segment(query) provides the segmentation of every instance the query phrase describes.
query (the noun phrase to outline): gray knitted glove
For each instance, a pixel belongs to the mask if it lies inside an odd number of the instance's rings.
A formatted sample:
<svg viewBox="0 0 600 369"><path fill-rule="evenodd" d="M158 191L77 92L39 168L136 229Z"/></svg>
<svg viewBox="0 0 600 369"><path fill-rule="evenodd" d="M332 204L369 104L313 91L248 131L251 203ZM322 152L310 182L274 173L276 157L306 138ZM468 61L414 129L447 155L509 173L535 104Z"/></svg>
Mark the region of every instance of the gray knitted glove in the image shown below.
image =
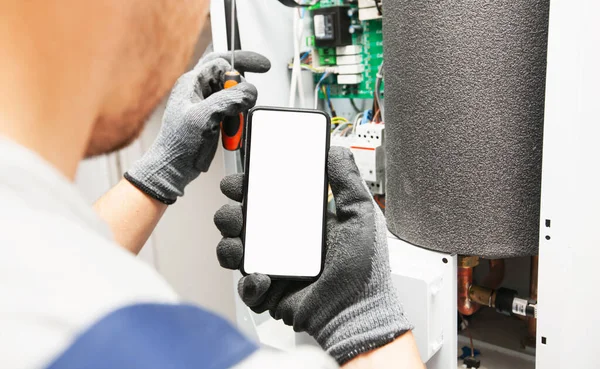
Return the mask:
<svg viewBox="0 0 600 369"><path fill-rule="evenodd" d="M257 91L251 84L244 82L230 89L223 90L223 81L224 73L230 70L230 53L212 53L200 60L193 70L181 76L173 89L164 114L162 126L157 138L146 154L125 174L125 178L145 193L166 204L173 204L176 199L184 194L184 188L202 172L207 172L214 157L219 141L220 121L226 116L234 116L253 107L256 101ZM264 73L270 69L270 62L260 54L239 50L236 54L236 69L240 72L253 72Z"/></svg>
<svg viewBox="0 0 600 369"><path fill-rule="evenodd" d="M243 277L239 282L238 289L241 298L253 311L260 313L268 310L274 319L283 319L284 323L293 326L295 331L306 331L341 364L360 354L385 345L412 328L405 316L391 279L386 238L386 225L384 217L361 178L350 150L333 146L329 151L328 168L329 181L336 201L336 214L329 216L327 230L327 248L324 271L318 280L312 283L284 280L272 280L266 275L254 274ZM243 246L240 237L243 220L241 204L223 206L215 215L215 223L224 237L217 247L217 256L222 267L238 270L243 254ZM222 192L232 200L242 201L243 174L225 177L221 184ZM272 214L275 218L283 214ZM286 211L294 211L292 206Z"/></svg>

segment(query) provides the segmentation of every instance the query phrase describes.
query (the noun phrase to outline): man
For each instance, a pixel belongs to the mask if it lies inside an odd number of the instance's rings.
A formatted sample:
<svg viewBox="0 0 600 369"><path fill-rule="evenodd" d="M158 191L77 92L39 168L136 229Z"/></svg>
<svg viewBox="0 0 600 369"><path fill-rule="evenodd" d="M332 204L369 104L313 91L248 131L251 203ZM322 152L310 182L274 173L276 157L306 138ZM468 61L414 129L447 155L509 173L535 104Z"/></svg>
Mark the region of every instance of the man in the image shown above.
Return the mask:
<svg viewBox="0 0 600 369"><path fill-rule="evenodd" d="M371 199L347 150L331 149L328 171L338 210L329 220L326 265L322 277L313 284L272 281L265 275L250 275L239 281L241 298L255 311L269 311L274 317L312 335L331 356L305 348L290 354L261 351L223 320L199 308L180 304L175 293L155 271L134 258L170 203L183 196L185 186L210 166L217 146L221 118L252 108L258 92L248 82L222 91L222 75L229 66L224 55L212 54L178 80L171 94L158 138L145 156L129 170L122 181L90 209L71 183L80 159L122 148L137 136L148 114L172 85L190 57L195 37L201 28L208 1L134 0L77 1L73 0L1 1L0 6L0 114L1 218L2 222L0 276L0 366L4 368L266 368L329 368L338 363L350 368L421 367L408 321L404 317L390 278L383 216ZM214 217L224 237L216 251L223 267L238 268L242 250L239 236L242 223L239 205L225 205ZM239 55L237 68L250 72L267 72L270 63L263 56L246 52ZM241 201L241 177L233 176L223 180L222 191L233 200Z"/></svg>

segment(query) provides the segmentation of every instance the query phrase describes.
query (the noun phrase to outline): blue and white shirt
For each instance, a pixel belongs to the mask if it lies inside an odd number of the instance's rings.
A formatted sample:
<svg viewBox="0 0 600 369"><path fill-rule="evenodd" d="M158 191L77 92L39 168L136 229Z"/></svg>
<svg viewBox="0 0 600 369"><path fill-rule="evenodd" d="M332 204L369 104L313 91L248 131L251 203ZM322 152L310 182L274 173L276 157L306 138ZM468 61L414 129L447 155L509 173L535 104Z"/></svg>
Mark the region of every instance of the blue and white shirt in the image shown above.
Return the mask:
<svg viewBox="0 0 600 369"><path fill-rule="evenodd" d="M175 292L157 272L115 243L107 225L103 223L69 180L36 154L6 139L0 140L0 368L23 369L47 369L125 368L129 369L246 368L337 368L331 358L315 348L303 348L293 353L279 353L262 350L242 336L226 321L198 307L181 304Z"/></svg>

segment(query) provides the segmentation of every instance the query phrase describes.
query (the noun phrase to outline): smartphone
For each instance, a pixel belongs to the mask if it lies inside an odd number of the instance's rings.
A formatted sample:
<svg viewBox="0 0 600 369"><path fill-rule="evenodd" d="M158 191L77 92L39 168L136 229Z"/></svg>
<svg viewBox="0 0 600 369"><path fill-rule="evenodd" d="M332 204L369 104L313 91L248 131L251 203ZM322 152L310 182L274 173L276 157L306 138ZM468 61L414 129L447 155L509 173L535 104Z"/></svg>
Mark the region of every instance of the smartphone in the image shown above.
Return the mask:
<svg viewBox="0 0 600 369"><path fill-rule="evenodd" d="M327 158L329 149L330 119L327 114L316 110L290 109L271 107L256 107L248 113L246 136L244 198L243 206L244 226L242 237L244 244L244 253L241 271L245 274L257 273L266 274L273 278L311 280L317 279L323 269L326 231L326 211L328 190L327 169Z"/></svg>

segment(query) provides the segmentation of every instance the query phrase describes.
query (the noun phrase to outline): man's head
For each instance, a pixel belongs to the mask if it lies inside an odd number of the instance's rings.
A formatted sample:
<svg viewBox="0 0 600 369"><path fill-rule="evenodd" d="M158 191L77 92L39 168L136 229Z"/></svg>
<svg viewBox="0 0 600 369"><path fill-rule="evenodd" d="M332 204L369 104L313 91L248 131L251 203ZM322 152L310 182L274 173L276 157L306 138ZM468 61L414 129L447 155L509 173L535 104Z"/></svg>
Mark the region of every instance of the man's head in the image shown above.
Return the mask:
<svg viewBox="0 0 600 369"><path fill-rule="evenodd" d="M107 76L106 94L98 112L85 156L92 156L116 150L125 146L135 139L139 134L147 117L173 85L176 79L183 71L189 60L202 25L207 15L209 0L155 0L151 1L140 0L120 2L133 5L121 5L117 15L123 18L126 23L124 32L120 34L112 67Z"/></svg>
<svg viewBox="0 0 600 369"><path fill-rule="evenodd" d="M30 0L26 1L0 0L0 105L0 134L36 152L68 176L72 178L82 157L95 155L115 150L132 141L141 131L145 119L184 71L208 13L209 0Z"/></svg>

